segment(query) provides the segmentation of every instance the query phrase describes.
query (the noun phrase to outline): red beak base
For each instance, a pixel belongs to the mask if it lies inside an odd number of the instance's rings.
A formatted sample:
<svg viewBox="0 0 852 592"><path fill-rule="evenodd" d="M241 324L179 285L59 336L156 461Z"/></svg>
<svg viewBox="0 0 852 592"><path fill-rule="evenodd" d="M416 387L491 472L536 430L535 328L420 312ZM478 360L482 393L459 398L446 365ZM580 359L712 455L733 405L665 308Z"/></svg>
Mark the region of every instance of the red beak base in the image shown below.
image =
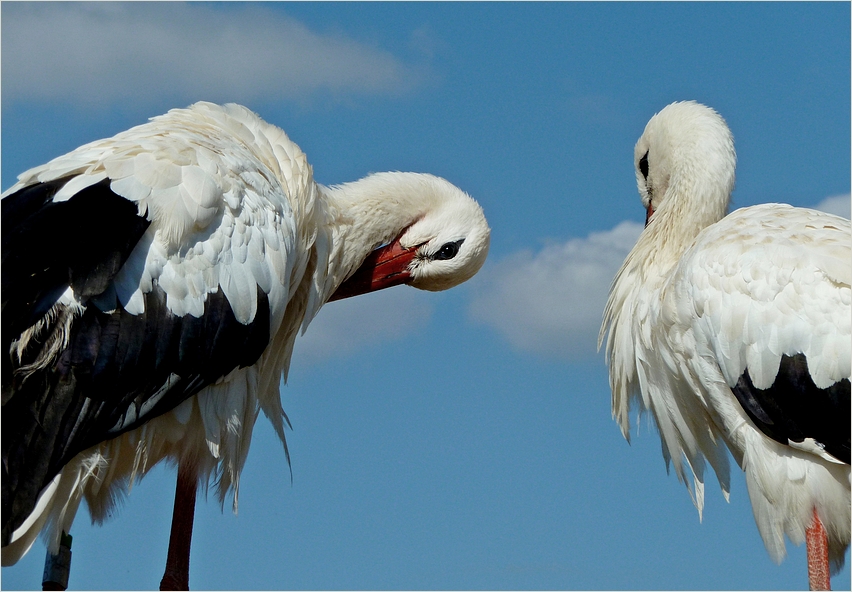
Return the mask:
<svg viewBox="0 0 852 592"><path fill-rule="evenodd" d="M409 282L412 278L409 268L410 264L416 256L417 246L406 249L400 246L399 241L395 241L370 253L355 273L342 283L329 299L329 302L387 288Z"/></svg>
<svg viewBox="0 0 852 592"><path fill-rule="evenodd" d="M654 211L653 207L649 205L646 211L646 219L645 226L647 227L648 223L649 223L651 218L654 213Z"/></svg>

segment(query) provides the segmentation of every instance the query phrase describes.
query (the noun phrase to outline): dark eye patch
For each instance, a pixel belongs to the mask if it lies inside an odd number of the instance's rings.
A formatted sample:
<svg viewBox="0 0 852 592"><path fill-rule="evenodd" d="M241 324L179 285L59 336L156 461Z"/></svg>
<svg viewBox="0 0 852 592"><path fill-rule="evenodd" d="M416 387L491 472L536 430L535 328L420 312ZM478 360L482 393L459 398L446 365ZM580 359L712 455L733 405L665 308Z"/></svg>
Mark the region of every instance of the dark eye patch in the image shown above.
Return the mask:
<svg viewBox="0 0 852 592"><path fill-rule="evenodd" d="M433 260L448 260L454 258L457 254L464 239L461 239L457 241L445 243L432 257Z"/></svg>
<svg viewBox="0 0 852 592"><path fill-rule="evenodd" d="M639 162L639 167L640 171L645 179L647 180L648 175L649 171L648 156L649 152L647 150L646 152Z"/></svg>

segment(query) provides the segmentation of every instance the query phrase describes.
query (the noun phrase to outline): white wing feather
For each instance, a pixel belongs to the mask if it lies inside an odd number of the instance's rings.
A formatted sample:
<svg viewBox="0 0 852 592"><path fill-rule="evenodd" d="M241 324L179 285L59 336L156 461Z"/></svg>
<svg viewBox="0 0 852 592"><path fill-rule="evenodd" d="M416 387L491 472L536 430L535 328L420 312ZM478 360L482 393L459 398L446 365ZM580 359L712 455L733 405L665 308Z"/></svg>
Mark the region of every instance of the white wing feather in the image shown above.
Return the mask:
<svg viewBox="0 0 852 592"><path fill-rule="evenodd" d="M670 321L671 341L688 328L692 329L698 342L713 352L728 385L733 387L747 367L755 387L765 389L774 383L782 355L806 354L811 375L817 387L824 388L852 374L852 313L850 309L850 262L852 258L849 221L820 212L776 204L768 204L739 210L704 231L680 261L664 294L666 301L671 302L679 314Z"/></svg>
<svg viewBox="0 0 852 592"><path fill-rule="evenodd" d="M311 248L310 237L296 237L298 225L311 226L312 220L296 219L294 207L304 212L316 200L311 171L303 154L280 129L263 123L247 110L235 105L221 107L200 102L187 110L175 110L114 137L87 144L66 155L22 174L6 195L34 182L47 182L77 173L55 196L54 201L64 201L82 189L109 177L112 191L137 204L139 214L148 217L152 224L114 282L121 304L134 313L143 312L141 295L150 291L156 281L167 294L167 305L175 314L201 316L207 295L222 288L239 322L251 323L257 310L257 285L269 296L274 330L290 297L290 282L302 279L293 275L294 264L303 271L304 263L293 260L306 257ZM283 164L273 155L287 154ZM264 134L271 131L275 145Z"/></svg>

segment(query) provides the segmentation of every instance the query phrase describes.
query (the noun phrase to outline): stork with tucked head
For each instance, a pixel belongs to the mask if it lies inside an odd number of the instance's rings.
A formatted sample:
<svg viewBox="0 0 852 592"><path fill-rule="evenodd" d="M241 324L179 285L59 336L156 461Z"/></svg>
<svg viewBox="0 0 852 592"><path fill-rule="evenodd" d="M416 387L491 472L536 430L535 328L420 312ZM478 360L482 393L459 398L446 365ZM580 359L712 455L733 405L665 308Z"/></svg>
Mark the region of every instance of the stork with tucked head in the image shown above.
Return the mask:
<svg viewBox="0 0 852 592"><path fill-rule="evenodd" d="M118 492L164 459L179 466L176 515L190 518L176 570L165 586L188 586L189 537L197 483L214 479L221 502L231 491L236 509L240 477L258 413L263 410L286 448L278 381L286 376L296 334L307 326L325 302L403 283L427 290L448 289L474 276L487 256L490 231L479 204L446 180L427 174L382 173L332 188L316 184L304 154L282 131L241 106L200 103L176 110L108 139L93 142L28 171L2 197L2 404L2 565L16 563L43 529L54 553L84 498L94 521L104 520Z"/></svg>
<svg viewBox="0 0 852 592"><path fill-rule="evenodd" d="M700 513L703 507L705 460L713 467L727 499L729 488L728 448L744 472L757 526L771 557L780 562L785 555L785 535L796 545L807 540L811 588L830 587L829 568L839 570L850 542L850 376L852 372L852 315L850 285L852 278L852 232L849 220L813 210L772 203L740 209L726 216L734 180L736 160L732 136L724 120L714 110L691 101L669 105L650 120L635 148L634 161L640 195L647 212L646 227L613 281L599 340L609 330L606 347L614 415L629 440L631 401L652 413L660 432L664 456L687 486ZM687 467L692 474L693 486L687 484Z"/></svg>

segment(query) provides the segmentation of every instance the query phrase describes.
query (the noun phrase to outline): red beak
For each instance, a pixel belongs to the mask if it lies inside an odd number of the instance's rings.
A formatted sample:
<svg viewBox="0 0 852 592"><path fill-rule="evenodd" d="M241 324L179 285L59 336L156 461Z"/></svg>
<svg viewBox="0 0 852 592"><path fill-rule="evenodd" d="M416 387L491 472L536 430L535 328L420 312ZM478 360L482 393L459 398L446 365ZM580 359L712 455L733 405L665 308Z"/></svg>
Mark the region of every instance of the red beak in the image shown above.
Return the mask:
<svg viewBox="0 0 852 592"><path fill-rule="evenodd" d="M648 224L651 218L654 213L654 211L653 207L649 205L646 211L646 219L645 226L647 227Z"/></svg>
<svg viewBox="0 0 852 592"><path fill-rule="evenodd" d="M415 257L418 246L407 248L400 247L398 239L393 242L370 253L355 273L342 283L329 299L329 302L387 288L409 282L412 278L409 268L410 264Z"/></svg>

